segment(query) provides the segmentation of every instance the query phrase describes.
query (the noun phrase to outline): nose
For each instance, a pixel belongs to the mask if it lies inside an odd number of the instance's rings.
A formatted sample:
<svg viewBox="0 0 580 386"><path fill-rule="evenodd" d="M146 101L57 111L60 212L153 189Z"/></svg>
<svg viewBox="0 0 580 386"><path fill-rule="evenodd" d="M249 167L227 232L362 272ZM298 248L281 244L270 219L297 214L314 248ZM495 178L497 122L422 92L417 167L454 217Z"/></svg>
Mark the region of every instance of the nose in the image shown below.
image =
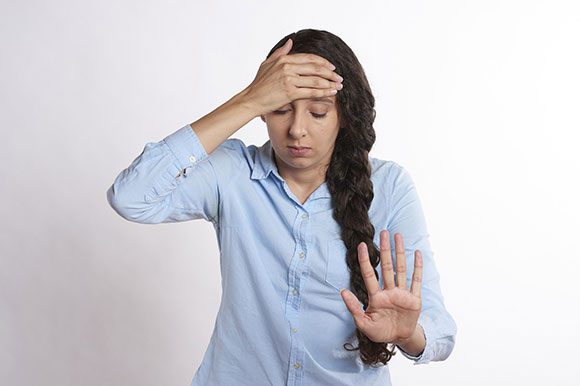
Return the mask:
<svg viewBox="0 0 580 386"><path fill-rule="evenodd" d="M289 135L290 137L298 139L302 137L306 136L307 130L306 128L307 120L306 112L299 109L295 109L292 120L289 130Z"/></svg>

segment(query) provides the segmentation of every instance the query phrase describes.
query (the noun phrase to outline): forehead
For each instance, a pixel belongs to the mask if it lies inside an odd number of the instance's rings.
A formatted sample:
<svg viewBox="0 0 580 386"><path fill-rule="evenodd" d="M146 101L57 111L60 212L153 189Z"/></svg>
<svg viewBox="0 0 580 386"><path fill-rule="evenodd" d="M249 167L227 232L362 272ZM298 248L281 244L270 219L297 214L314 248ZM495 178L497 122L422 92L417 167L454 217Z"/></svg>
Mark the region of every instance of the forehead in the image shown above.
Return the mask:
<svg viewBox="0 0 580 386"><path fill-rule="evenodd" d="M335 95L330 97L310 98L301 99L293 101L292 103L297 103L295 102L304 103L322 103L327 104L332 106L336 103L336 99Z"/></svg>

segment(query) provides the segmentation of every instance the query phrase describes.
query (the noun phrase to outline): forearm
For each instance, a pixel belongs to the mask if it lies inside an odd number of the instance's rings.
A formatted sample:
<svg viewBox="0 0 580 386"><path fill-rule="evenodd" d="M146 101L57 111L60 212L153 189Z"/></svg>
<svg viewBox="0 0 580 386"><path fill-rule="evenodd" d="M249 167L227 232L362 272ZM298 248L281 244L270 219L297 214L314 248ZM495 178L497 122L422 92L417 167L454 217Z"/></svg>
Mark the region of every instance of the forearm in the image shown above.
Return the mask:
<svg viewBox="0 0 580 386"><path fill-rule="evenodd" d="M412 356L419 356L423 351L425 349L426 343L424 331L421 325L417 323L415 330L412 335L408 338L400 341L394 342L397 346L408 354Z"/></svg>
<svg viewBox="0 0 580 386"><path fill-rule="evenodd" d="M245 97L246 93L245 89L211 112L191 124L190 125L197 135L205 149L207 154L211 153L234 133L250 121L257 116L253 107Z"/></svg>

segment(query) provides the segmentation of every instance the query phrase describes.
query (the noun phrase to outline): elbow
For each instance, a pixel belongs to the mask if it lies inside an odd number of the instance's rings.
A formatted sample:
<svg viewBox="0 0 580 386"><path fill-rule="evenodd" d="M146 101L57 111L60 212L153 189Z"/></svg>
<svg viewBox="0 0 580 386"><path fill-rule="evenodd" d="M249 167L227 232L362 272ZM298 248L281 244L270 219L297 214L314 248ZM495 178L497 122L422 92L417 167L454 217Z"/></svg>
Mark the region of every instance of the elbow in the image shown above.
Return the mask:
<svg viewBox="0 0 580 386"><path fill-rule="evenodd" d="M447 334L441 341L437 351L438 351L438 358L437 360L441 361L446 360L450 356L454 349L456 340L457 331L457 327L452 318L449 324Z"/></svg>
<svg viewBox="0 0 580 386"><path fill-rule="evenodd" d="M106 192L107 200L109 204L114 211L123 218L131 222L142 223L148 223L147 218L149 217L147 213L147 203L143 200L138 200L123 193L123 191L118 191L118 190L114 183Z"/></svg>
<svg viewBox="0 0 580 386"><path fill-rule="evenodd" d="M446 341L443 345L443 347L441 347L439 356L437 360L439 361L443 361L449 358L454 349L455 343L455 336L451 336L447 337Z"/></svg>
<svg viewBox="0 0 580 386"><path fill-rule="evenodd" d="M106 193L108 203L113 210L119 215L127 220L132 221L134 220L133 213L129 210L129 206L124 199L121 194L118 193L114 183L109 188Z"/></svg>

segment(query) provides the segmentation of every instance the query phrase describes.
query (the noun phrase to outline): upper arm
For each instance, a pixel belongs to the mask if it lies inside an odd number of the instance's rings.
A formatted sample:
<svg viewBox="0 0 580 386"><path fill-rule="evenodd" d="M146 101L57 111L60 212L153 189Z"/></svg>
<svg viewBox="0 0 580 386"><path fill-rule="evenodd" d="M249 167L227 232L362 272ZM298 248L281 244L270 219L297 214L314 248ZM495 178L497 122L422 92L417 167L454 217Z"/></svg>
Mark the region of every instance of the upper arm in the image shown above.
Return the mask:
<svg viewBox="0 0 580 386"><path fill-rule="evenodd" d="M236 166L240 158L231 142L240 147L244 144L237 140L229 140L208 155L190 126L186 125L159 142L146 144L142 153L134 160L130 166L121 172L107 192L109 203L120 215L130 221L150 224L170 222L179 222L200 219L217 222L219 216L220 192L223 184L233 179L233 174L240 170Z"/></svg>

